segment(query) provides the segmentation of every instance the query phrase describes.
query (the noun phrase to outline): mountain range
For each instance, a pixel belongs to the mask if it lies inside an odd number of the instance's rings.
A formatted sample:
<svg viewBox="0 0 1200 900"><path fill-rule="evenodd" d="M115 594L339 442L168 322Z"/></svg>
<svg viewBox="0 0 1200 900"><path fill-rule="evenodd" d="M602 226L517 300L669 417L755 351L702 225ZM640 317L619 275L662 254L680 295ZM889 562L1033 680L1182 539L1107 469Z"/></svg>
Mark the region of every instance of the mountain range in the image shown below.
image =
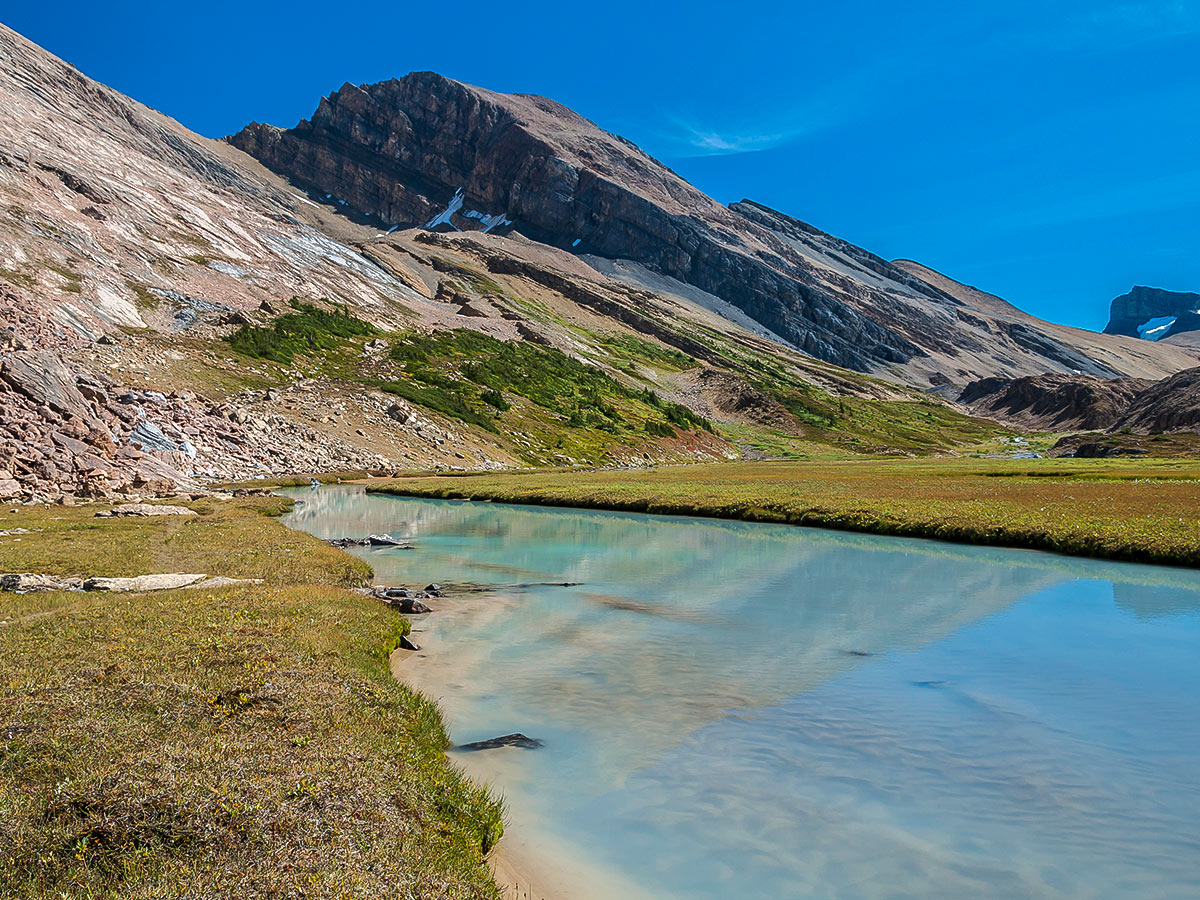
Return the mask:
<svg viewBox="0 0 1200 900"><path fill-rule="evenodd" d="M0 496L19 499L150 491L285 471L573 464L627 465L785 454L945 452L1008 438L997 418L1021 425L1022 414L995 402L983 409L975 382L1038 378L1161 381L1200 364L1188 331L1196 294L1178 302L1136 289L1102 335L1047 322L915 262L886 260L757 202L717 203L628 141L544 97L500 94L427 73L335 91L293 129L254 123L223 141L211 140L95 81L0 25L0 318ZM1147 320L1171 316L1169 331L1143 340Z"/></svg>

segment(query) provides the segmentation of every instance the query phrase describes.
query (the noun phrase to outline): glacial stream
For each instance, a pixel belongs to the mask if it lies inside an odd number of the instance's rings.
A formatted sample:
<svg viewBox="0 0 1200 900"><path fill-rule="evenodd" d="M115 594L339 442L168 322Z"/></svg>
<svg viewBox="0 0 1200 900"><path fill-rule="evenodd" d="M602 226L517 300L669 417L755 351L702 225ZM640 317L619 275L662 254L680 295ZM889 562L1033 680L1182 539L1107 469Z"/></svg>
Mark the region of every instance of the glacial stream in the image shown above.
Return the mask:
<svg viewBox="0 0 1200 900"><path fill-rule="evenodd" d="M535 885L537 897L710 898L1191 898L1200 896L1200 572L770 525L367 495L355 486L293 491L301 503L286 522L324 538L384 532L413 540L414 550L356 549L375 569L377 582L420 588L428 583L488 586L488 591L455 591L413 622L421 651L403 662L400 673L439 701L456 744L522 731L546 746L452 753L453 759L504 795L513 827L505 842L555 875Z"/></svg>

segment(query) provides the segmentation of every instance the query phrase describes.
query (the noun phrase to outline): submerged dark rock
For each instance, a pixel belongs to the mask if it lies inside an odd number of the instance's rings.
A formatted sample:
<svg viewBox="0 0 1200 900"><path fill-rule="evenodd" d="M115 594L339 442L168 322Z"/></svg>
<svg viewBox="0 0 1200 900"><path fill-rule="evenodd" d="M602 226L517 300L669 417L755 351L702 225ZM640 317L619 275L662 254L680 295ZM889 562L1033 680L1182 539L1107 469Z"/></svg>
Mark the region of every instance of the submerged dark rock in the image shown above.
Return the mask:
<svg viewBox="0 0 1200 900"><path fill-rule="evenodd" d="M412 597L389 597L386 598L390 606L405 614L423 614L432 612L431 608L424 603L419 599Z"/></svg>
<svg viewBox="0 0 1200 900"><path fill-rule="evenodd" d="M458 745L455 749L465 751L478 751L494 749L505 747L518 747L524 749L537 749L544 746L543 742L529 737L521 733L514 733L490 739Z"/></svg>
<svg viewBox="0 0 1200 900"><path fill-rule="evenodd" d="M348 537L329 539L326 542L333 546L343 548L354 546L390 547L398 549L413 549L410 542L393 538L388 535L373 534L363 538L352 538Z"/></svg>

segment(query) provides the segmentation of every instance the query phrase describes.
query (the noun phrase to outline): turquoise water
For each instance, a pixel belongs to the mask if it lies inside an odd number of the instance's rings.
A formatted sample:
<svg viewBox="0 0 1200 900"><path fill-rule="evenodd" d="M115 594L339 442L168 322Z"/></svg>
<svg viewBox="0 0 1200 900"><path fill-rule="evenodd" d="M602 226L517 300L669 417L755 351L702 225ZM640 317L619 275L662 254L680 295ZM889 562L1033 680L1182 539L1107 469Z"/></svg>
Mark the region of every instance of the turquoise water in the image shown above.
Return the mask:
<svg viewBox="0 0 1200 900"><path fill-rule="evenodd" d="M505 795L521 842L550 848L565 865L564 894L669 898L876 898L901 897L1194 898L1200 892L1200 575L1183 570L1077 560L1049 555L747 523L380 497L339 486L304 492L288 523L323 537L388 532L413 539L415 550L362 550L381 582L421 587L428 582L492 586L488 592L458 592L415 621L421 657L405 664L443 706L453 741L461 743L519 731L546 742L541 750L507 749L454 757Z"/></svg>

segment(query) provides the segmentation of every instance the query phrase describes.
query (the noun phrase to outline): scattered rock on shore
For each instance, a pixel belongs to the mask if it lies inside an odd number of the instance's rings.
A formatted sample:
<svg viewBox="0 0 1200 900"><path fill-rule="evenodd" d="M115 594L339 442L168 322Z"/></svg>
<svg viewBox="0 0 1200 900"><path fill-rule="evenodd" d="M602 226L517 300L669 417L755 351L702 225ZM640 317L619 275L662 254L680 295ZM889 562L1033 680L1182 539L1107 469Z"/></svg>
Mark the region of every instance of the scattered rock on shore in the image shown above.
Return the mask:
<svg viewBox="0 0 1200 900"><path fill-rule="evenodd" d="M206 574L169 573L128 577L105 578L101 577L89 578L83 582L83 589L88 591L133 592L161 590L167 590L189 586L207 578Z"/></svg>
<svg viewBox="0 0 1200 900"><path fill-rule="evenodd" d="M381 585L377 585L363 592L381 600L401 612L408 614L420 614L432 612L431 608L422 601L435 597L443 596L440 591L435 595L426 591L417 592L404 588L392 588Z"/></svg>
<svg viewBox="0 0 1200 900"><path fill-rule="evenodd" d="M184 516L195 516L199 513L186 507L170 505L157 505L141 503L130 503L116 506L109 510L95 513L96 517L142 517L171 515Z"/></svg>

